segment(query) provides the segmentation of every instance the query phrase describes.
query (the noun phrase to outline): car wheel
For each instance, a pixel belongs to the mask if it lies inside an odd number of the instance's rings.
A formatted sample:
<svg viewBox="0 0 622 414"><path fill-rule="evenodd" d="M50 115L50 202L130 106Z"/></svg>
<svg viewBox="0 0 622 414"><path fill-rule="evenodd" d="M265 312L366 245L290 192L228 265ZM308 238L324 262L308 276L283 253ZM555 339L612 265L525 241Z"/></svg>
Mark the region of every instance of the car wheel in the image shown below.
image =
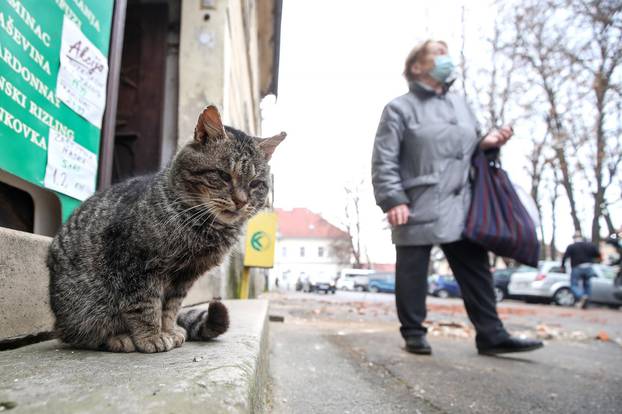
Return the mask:
<svg viewBox="0 0 622 414"><path fill-rule="evenodd" d="M449 298L449 296L450 296L448 291L444 289L443 289L436 291L436 296L444 299Z"/></svg>
<svg viewBox="0 0 622 414"><path fill-rule="evenodd" d="M574 306L576 299L571 289L567 288L559 288L555 293L553 297L554 302L559 306L565 306L567 307Z"/></svg>
<svg viewBox="0 0 622 414"><path fill-rule="evenodd" d="M359 292L363 292L364 290L365 289L361 286L358 286L354 289Z"/></svg>
<svg viewBox="0 0 622 414"><path fill-rule="evenodd" d="M497 302L502 302L505 297L504 293L502 289L498 287L494 287L496 303Z"/></svg>
<svg viewBox="0 0 622 414"><path fill-rule="evenodd" d="M373 286L369 288L370 292L374 293L378 293L379 291L379 289L375 286Z"/></svg>

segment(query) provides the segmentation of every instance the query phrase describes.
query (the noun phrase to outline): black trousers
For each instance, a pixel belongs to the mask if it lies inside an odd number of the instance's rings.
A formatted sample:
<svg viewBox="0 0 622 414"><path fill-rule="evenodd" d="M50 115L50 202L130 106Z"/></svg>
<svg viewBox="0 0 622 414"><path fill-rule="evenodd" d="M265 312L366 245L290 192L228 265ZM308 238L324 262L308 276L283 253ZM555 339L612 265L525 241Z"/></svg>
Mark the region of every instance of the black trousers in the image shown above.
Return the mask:
<svg viewBox="0 0 622 414"><path fill-rule="evenodd" d="M467 313L477 332L476 343L478 347L493 346L503 341L509 336L497 314L492 275L490 271L487 251L474 243L464 240L452 243L440 245L461 289L462 295ZM427 330L423 325L426 315L427 276L432 245L426 246L396 246L397 255L396 266L396 300L398 316L401 324L401 333L404 338L426 334Z"/></svg>

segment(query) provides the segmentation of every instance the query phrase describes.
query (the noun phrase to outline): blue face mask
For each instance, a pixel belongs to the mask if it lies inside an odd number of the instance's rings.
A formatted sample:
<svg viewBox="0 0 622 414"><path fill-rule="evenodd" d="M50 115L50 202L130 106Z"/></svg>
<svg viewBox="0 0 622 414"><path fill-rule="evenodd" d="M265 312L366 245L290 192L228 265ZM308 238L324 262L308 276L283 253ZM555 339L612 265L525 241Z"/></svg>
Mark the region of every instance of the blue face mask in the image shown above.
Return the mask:
<svg viewBox="0 0 622 414"><path fill-rule="evenodd" d="M439 82L444 83L450 76L453 72L455 66L450 56L446 55L440 55L435 57L435 65L429 73L431 77Z"/></svg>

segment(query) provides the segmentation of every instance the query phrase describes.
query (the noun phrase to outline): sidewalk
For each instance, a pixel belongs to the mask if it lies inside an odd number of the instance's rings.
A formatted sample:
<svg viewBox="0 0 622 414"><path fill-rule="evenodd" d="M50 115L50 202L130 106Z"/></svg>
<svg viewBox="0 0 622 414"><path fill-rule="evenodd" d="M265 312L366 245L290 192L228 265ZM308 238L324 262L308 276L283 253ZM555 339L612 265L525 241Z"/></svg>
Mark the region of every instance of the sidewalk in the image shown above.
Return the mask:
<svg viewBox="0 0 622 414"><path fill-rule="evenodd" d="M187 342L180 348L161 354L118 354L102 352L74 350L56 341L48 341L0 353L0 410L14 406L10 413L190 413L199 412L234 413L261 412L264 406L267 375L267 301L261 300L223 301L230 309L231 329L219 339L209 342Z"/></svg>
<svg viewBox="0 0 622 414"><path fill-rule="evenodd" d="M504 321L514 332L545 337L546 348L534 352L495 357L477 355L472 331L466 320L460 299L430 300L430 342L433 348L433 356L417 356L404 351L395 314L392 295L338 293L331 296L293 293L271 294L271 313L284 316L284 323L270 323L270 357L272 392L271 406L274 413L381 413L484 413L488 414L557 413L585 413L618 414L622 405L622 345L616 341L622 319L622 312L606 309L578 310L508 301L501 306ZM597 339L593 334L601 329L612 335L609 340ZM550 327L542 333L541 326Z"/></svg>

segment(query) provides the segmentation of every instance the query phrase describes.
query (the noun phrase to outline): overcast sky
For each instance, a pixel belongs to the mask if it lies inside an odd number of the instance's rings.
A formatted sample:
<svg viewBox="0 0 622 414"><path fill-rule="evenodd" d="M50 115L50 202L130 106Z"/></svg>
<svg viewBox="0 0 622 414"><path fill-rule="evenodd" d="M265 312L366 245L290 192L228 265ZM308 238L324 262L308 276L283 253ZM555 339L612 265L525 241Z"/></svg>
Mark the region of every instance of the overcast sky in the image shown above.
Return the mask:
<svg viewBox="0 0 622 414"><path fill-rule="evenodd" d="M457 0L437 0L433 2L402 0L371 1L367 0L327 0L303 1L285 0L283 7L278 101L268 98L263 104L263 131L265 136L284 130L289 136L273 157L272 168L275 178L275 205L282 208L307 207L339 225L343 217L344 185L365 178L368 184L363 194L363 229L372 262L390 262L394 261L394 250L380 210L375 204L369 183L371 154L374 136L382 109L391 99L408 91L401 73L405 56L416 43L427 38L445 39L449 42L450 52L457 58L461 28L460 19L462 2ZM466 27L467 55L472 59L485 61L485 37L495 17L495 10L485 1L468 1ZM523 170L525 144L521 145L521 125L515 125L516 136L504 151L504 165L514 180L526 187L530 183ZM558 234L561 246L570 241L572 233L569 217L562 204L559 211L564 224Z"/></svg>

